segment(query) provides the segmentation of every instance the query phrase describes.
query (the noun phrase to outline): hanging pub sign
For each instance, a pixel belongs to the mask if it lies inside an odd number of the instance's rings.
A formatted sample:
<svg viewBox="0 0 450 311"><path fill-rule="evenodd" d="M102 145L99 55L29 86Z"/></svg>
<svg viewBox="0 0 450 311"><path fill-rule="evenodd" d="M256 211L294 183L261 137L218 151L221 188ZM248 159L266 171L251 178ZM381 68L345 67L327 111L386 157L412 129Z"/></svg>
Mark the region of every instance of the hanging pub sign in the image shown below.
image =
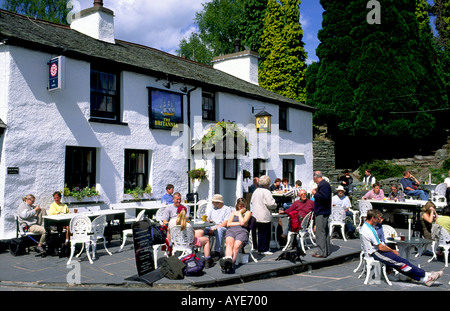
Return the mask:
<svg viewBox="0 0 450 311"><path fill-rule="evenodd" d="M62 76L63 72L63 67L64 57L62 56L57 56L59 57L52 58L49 62L49 71L48 90L51 91L61 89L63 80Z"/></svg>
<svg viewBox="0 0 450 311"><path fill-rule="evenodd" d="M150 128L155 129L163 129L170 130L179 128L179 124L183 123L183 100L182 94L177 93L173 92L156 89L149 88L149 104Z"/></svg>
<svg viewBox="0 0 450 311"><path fill-rule="evenodd" d="M271 114L263 110L262 111L255 115L256 119L256 129L257 133L270 133L271 131Z"/></svg>

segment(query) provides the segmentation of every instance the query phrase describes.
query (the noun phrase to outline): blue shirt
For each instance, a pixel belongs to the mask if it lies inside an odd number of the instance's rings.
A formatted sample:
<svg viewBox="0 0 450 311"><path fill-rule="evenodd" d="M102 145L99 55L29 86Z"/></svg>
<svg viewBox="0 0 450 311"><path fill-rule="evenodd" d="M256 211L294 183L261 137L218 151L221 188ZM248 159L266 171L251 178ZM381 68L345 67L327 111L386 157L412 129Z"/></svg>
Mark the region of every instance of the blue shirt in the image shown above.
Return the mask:
<svg viewBox="0 0 450 311"><path fill-rule="evenodd" d="M164 203L173 204L173 196L167 193L165 193L161 198L161 203Z"/></svg>

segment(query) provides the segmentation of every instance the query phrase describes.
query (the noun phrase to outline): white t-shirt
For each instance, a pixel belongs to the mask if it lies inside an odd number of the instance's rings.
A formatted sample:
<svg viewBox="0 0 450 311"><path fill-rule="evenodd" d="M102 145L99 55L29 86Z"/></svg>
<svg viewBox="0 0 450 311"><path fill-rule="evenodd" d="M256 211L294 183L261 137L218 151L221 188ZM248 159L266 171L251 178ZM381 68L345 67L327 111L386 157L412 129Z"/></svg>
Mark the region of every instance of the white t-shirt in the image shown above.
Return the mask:
<svg viewBox="0 0 450 311"><path fill-rule="evenodd" d="M334 195L332 198L332 205L334 206L343 208L345 211L347 208L351 208L351 203L348 197L344 195L343 197L339 197L338 195Z"/></svg>
<svg viewBox="0 0 450 311"><path fill-rule="evenodd" d="M360 232L361 245L362 249L367 255L370 255L379 249L376 248L377 245L381 244L381 242L374 227L365 222L363 226L361 227Z"/></svg>

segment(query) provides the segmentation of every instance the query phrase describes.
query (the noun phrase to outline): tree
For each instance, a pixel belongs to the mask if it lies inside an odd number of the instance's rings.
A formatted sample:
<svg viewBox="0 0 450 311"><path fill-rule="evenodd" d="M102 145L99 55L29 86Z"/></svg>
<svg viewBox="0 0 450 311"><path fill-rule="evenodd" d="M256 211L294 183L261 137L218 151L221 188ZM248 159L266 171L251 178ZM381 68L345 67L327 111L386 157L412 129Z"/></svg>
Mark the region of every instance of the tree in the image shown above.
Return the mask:
<svg viewBox="0 0 450 311"><path fill-rule="evenodd" d="M290 98L300 101L305 101L306 87L305 72L306 74L306 54L302 40L303 34L299 20L300 16L299 8L300 0L282 0L281 4L274 0L269 0L265 17L260 50L261 62L259 74L259 82L260 86L267 89Z"/></svg>
<svg viewBox="0 0 450 311"><path fill-rule="evenodd" d="M217 56L232 53L234 50L234 40L239 37L239 31L238 26L240 23L240 15L243 10L243 4L244 0L213 0L210 2L203 4L203 11L196 13L195 22L198 26L200 39L208 48L212 50L215 56Z"/></svg>
<svg viewBox="0 0 450 311"><path fill-rule="evenodd" d="M267 0L246 0L243 5L243 11L240 15L239 32L240 38L243 44L248 47L253 51L259 52L261 44L261 38L263 30L264 21L264 17L266 12L267 4Z"/></svg>
<svg viewBox="0 0 450 311"><path fill-rule="evenodd" d="M179 48L176 51L177 54L193 61L205 64L210 65L212 64L213 52L202 42L200 38L196 33L192 33L188 40L182 39L179 44Z"/></svg>
<svg viewBox="0 0 450 311"><path fill-rule="evenodd" d="M68 24L67 20L67 16L69 12L67 0L5 0L4 6L6 10L20 14L26 15L30 17L41 19L53 22L63 24Z"/></svg>
<svg viewBox="0 0 450 311"><path fill-rule="evenodd" d="M317 51L320 61L320 66L316 80L315 92L312 96L318 109L317 116L331 125L334 135L347 135L367 137L400 137L418 139L428 137L437 130L436 118L431 111L441 108L448 103L443 95L444 77L437 55L429 36L422 36L419 31L419 23L415 15L416 5L408 0L387 0L383 2L383 11L381 24L369 24L366 19L365 0L340 1L322 0L321 2L325 10L323 28L319 33L320 44Z"/></svg>
<svg viewBox="0 0 450 311"><path fill-rule="evenodd" d="M450 2L447 0L434 0L434 5L432 8L432 14L436 17L435 22L436 29L438 33L438 43L442 48L447 49L450 41Z"/></svg>

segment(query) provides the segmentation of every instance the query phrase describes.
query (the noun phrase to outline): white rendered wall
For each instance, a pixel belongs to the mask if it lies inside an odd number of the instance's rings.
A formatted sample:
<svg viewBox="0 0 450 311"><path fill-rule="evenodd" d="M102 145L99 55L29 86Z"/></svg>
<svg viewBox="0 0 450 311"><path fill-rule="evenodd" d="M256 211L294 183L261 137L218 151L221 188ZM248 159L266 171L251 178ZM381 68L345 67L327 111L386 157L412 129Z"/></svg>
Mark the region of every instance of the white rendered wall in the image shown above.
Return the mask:
<svg viewBox="0 0 450 311"><path fill-rule="evenodd" d="M258 85L258 58L251 54L250 53L242 55L242 51L238 56L230 56L226 58L220 59L218 58L214 60L214 69L217 69L232 75L248 82Z"/></svg>
<svg viewBox="0 0 450 311"><path fill-rule="evenodd" d="M65 89L50 92L47 90L48 78L48 62L52 57L58 56L11 46L0 46L0 118L9 126L3 137L0 167L0 239L10 238L15 235L14 215L22 197L30 193L35 195L38 202L46 209L52 201L52 193L64 187L65 154L66 146L94 147L97 151L97 188L100 192L104 208L122 201L124 188L124 155L126 149L148 150L149 154L149 182L153 189L153 198L159 199L165 191L166 184L171 183L183 196L187 195L189 183L187 173L191 143L188 128L179 133L163 130L149 130L148 103L148 87L161 88L161 81L156 82L154 77L128 72L121 73L121 101L123 125L90 122L90 63L65 57ZM235 121L245 133L251 144L249 155L239 160L238 180L232 181L215 180L216 161L191 159L191 168L204 167L208 172L208 180L199 184L191 184L191 191L198 191L200 199L210 199L217 189L223 189L228 202L234 202L251 184L251 180L242 181L242 169L252 172L253 158L268 158L273 167L269 174L270 178L280 177L282 173L280 152L305 153L296 159L296 178L308 183L312 178L312 113L289 108L290 131L282 131L278 140L277 125L272 124L272 134L255 134L255 118L251 111L252 106L265 108L272 116L272 120L278 120L278 106L224 93L216 93L217 113L216 120ZM199 139L206 133L206 129L216 122L201 122L202 108L201 99L202 89L198 88L191 93L191 120L192 138ZM6 174L6 167L19 167L19 175ZM187 96L183 96L184 121L187 125Z"/></svg>

